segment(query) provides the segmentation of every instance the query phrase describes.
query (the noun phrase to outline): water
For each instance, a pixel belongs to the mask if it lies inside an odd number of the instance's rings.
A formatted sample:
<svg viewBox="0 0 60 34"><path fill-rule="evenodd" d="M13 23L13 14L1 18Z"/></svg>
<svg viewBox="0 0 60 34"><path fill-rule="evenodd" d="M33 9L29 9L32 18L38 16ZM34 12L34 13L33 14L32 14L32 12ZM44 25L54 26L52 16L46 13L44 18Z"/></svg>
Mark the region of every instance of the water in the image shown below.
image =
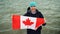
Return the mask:
<svg viewBox="0 0 60 34"><path fill-rule="evenodd" d="M11 23L11 18L12 14L14 14L23 15L26 11L26 10L29 5L29 4L32 0L0 0L0 34L26 34L26 30L13 30L11 29L11 25L12 21ZM37 2L37 9L42 12L42 13L44 16L46 20L47 25L45 26L43 26L42 33L43 34L60 34L60 0L33 0L33 1Z"/></svg>

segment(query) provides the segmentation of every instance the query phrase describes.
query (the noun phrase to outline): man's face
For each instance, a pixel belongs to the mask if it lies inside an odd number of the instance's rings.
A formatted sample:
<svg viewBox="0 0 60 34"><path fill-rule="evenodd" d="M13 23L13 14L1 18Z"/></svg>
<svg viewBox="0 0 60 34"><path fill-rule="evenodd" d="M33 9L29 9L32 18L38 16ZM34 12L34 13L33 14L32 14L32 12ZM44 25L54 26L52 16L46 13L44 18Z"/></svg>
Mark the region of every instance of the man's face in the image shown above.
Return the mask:
<svg viewBox="0 0 60 34"><path fill-rule="evenodd" d="M32 7L30 7L31 12L32 11L36 11L36 7L34 6Z"/></svg>

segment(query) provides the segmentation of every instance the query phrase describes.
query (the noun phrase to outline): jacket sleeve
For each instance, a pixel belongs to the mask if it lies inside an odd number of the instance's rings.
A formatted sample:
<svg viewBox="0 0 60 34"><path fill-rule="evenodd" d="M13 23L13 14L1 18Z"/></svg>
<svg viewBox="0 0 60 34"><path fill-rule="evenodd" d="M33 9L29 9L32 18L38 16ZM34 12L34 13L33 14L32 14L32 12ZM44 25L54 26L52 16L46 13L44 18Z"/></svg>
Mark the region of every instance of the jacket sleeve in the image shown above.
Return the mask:
<svg viewBox="0 0 60 34"><path fill-rule="evenodd" d="M43 17L42 13L40 13L40 18L44 18L44 15ZM46 25L46 21L44 24L41 25L45 26ZM46 19L44 19L44 20L45 20Z"/></svg>

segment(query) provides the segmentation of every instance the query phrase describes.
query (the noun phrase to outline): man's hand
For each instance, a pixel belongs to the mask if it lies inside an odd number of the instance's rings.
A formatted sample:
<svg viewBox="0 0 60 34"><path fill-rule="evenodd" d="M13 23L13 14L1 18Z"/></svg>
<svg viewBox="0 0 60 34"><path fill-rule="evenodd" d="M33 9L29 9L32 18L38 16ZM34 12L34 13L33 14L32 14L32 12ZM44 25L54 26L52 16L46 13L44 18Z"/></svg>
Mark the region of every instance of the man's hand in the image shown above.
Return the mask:
<svg viewBox="0 0 60 34"><path fill-rule="evenodd" d="M41 25L45 26L47 24L45 23Z"/></svg>

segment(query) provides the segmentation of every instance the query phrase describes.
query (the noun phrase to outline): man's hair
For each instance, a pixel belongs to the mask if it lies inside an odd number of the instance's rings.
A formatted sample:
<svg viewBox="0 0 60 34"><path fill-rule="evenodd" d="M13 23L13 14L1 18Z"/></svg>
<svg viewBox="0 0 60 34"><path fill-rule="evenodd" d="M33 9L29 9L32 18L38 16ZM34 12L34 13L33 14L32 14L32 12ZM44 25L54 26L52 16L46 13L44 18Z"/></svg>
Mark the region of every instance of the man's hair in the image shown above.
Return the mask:
<svg viewBox="0 0 60 34"><path fill-rule="evenodd" d="M30 10L30 7L28 7L27 10Z"/></svg>

